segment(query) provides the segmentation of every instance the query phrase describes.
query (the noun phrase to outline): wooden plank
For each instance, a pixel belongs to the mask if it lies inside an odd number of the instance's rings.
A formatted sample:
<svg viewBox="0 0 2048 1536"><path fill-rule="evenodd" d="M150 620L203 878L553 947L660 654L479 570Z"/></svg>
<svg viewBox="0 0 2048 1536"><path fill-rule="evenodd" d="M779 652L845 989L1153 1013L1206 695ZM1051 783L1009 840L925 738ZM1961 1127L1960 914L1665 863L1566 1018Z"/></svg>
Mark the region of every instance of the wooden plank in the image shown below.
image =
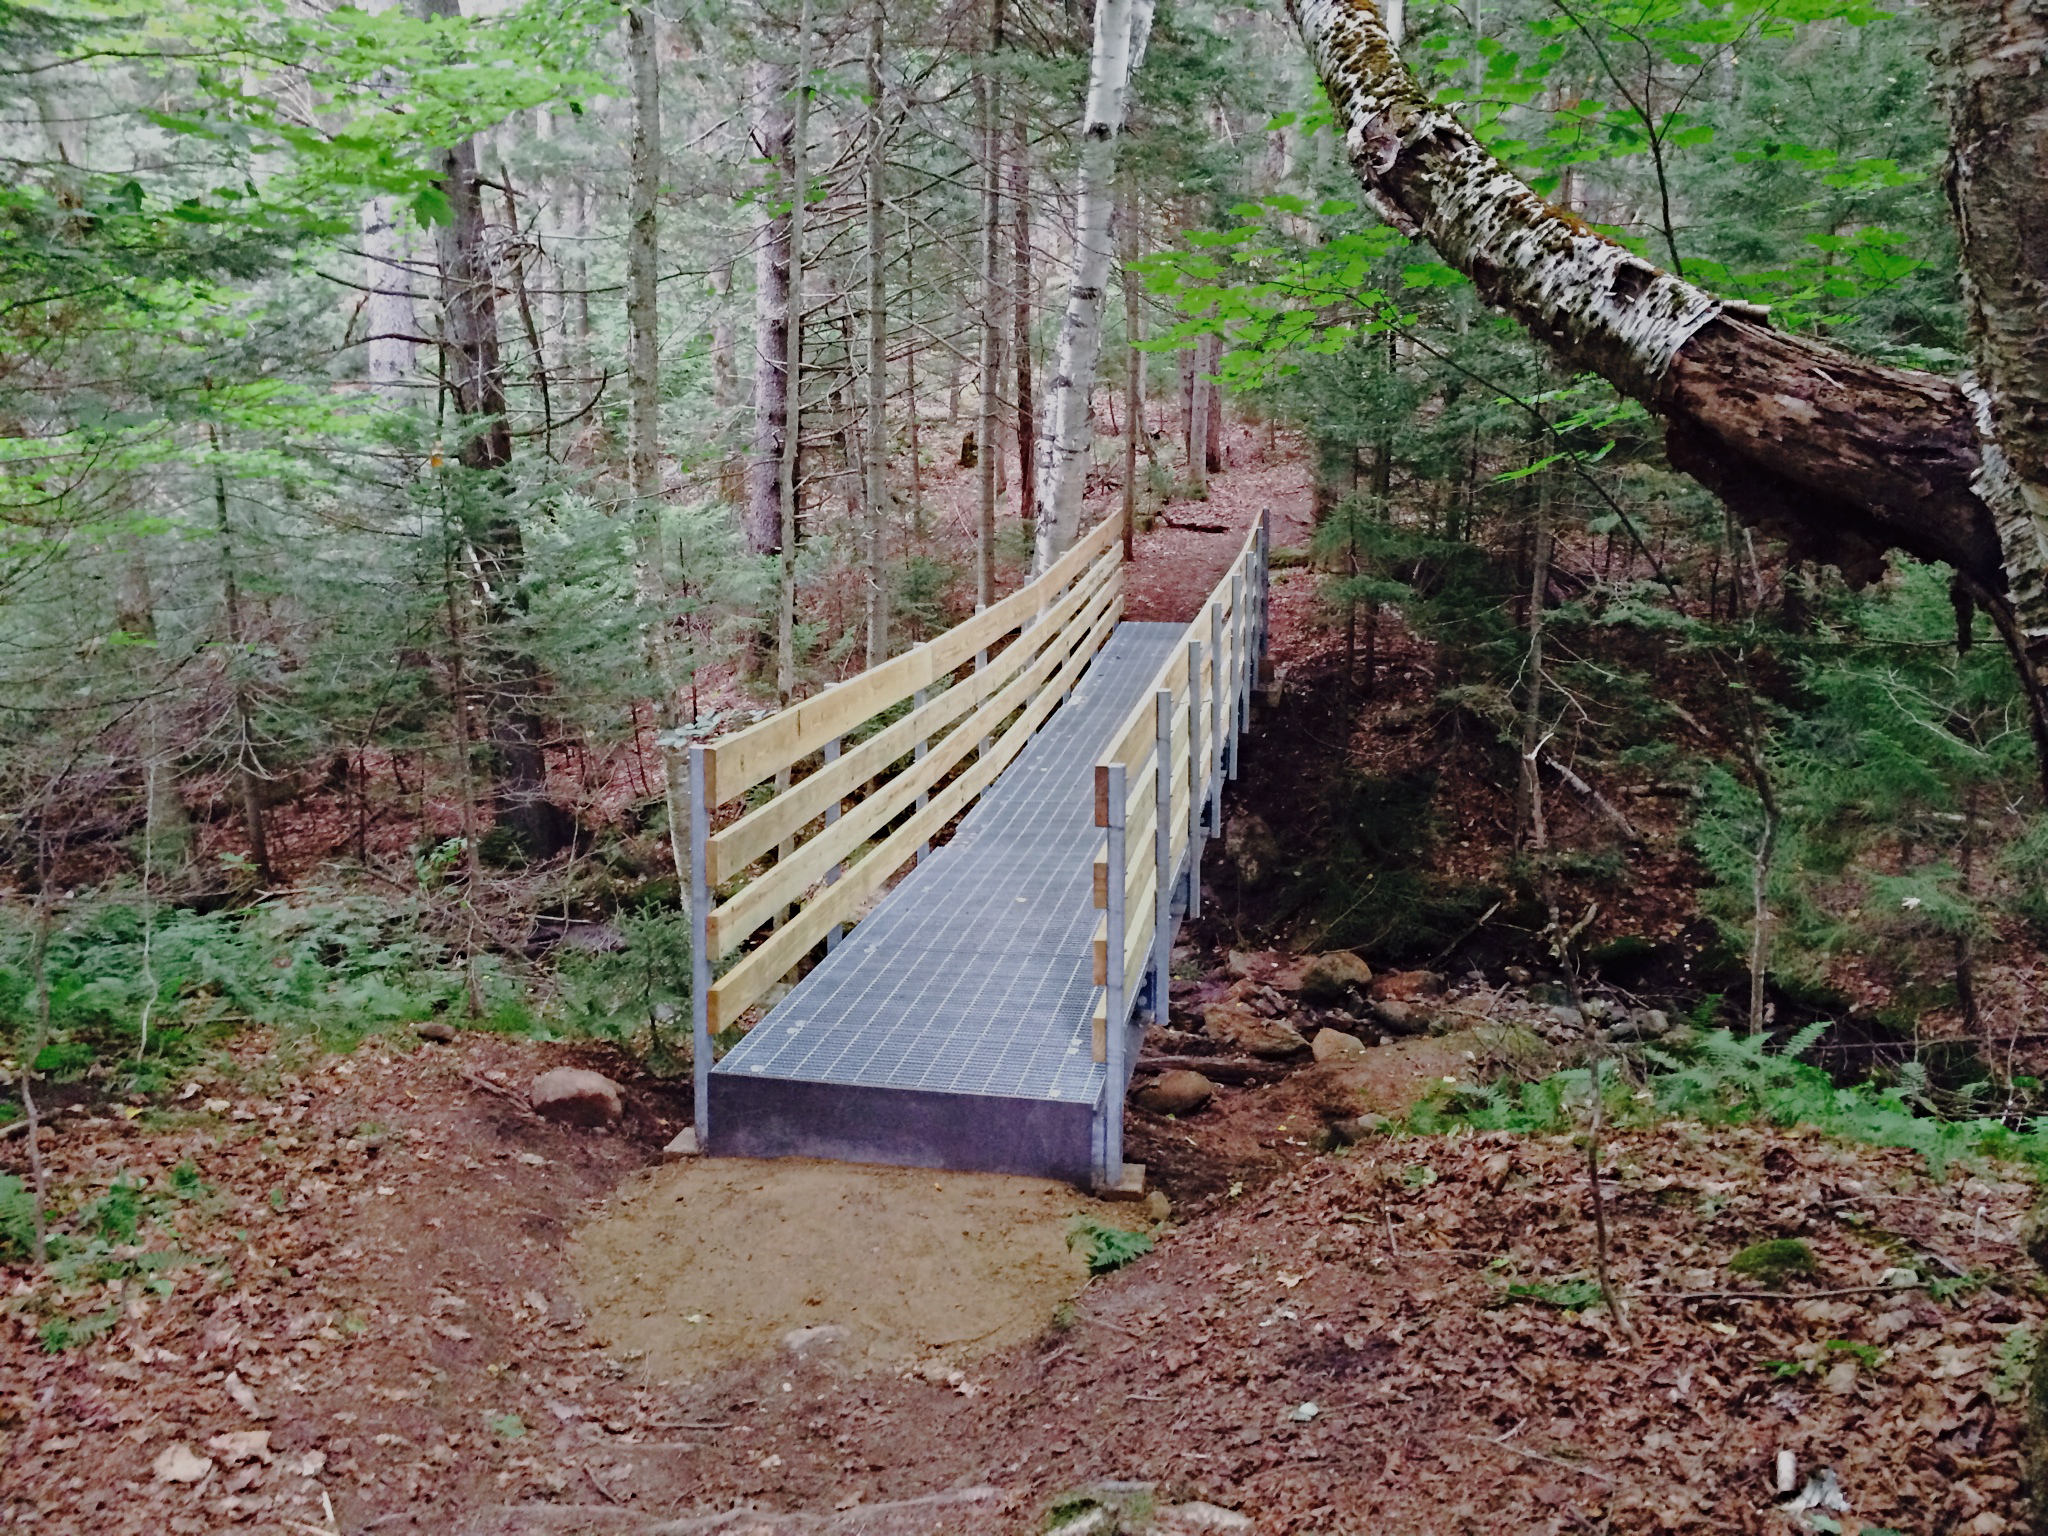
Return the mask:
<svg viewBox="0 0 2048 1536"><path fill-rule="evenodd" d="M1108 1008L1106 988L1097 991L1091 1014L1092 1038L1092 1060L1098 1064L1106 1063L1108 1034L1107 1024Z"/></svg>
<svg viewBox="0 0 2048 1536"><path fill-rule="evenodd" d="M1108 978L1107 972L1109 941L1109 930L1108 915L1106 911L1098 920L1092 939L1094 974L1094 984L1099 987L1106 987Z"/></svg>
<svg viewBox="0 0 2048 1536"><path fill-rule="evenodd" d="M1099 910L1107 911L1109 878L1107 848L1099 848L1094 858L1093 867L1093 906Z"/></svg>
<svg viewBox="0 0 2048 1536"><path fill-rule="evenodd" d="M842 878L804 906L792 920L734 966L707 994L707 1013L713 1033L728 1027L769 987L807 954L834 924L851 921L863 903L908 861L918 846L963 811L1007 767L1122 618L1121 592L1115 592L1100 619L1048 686L1038 691L1018 718L993 745L992 750L894 831L885 841L847 869Z"/></svg>
<svg viewBox="0 0 2048 1536"><path fill-rule="evenodd" d="M766 851L797 832L839 800L911 752L917 742L935 736L1009 680L1048 644L1054 643L1082 603L1117 576L1117 566L1106 561L1087 575L1054 611L1053 622L1028 633L992 660L992 665L970 675L925 705L714 835L707 848L708 880L715 887L726 883Z"/></svg>
<svg viewBox="0 0 2048 1536"><path fill-rule="evenodd" d="M707 803L715 807L743 794L746 790L822 747L825 740L844 734L960 666L980 651L1050 606L1065 587L1079 579L1114 548L1120 561L1119 535L1111 519L1082 539L1041 578L938 637L707 747Z"/></svg>
<svg viewBox="0 0 2048 1536"><path fill-rule="evenodd" d="M1033 695L1070 656L1069 647L1088 633L1077 626L1095 619L1113 597L1107 583L1076 619L1073 629L1057 629L1048 622L1041 654L928 753L799 848L794 856L780 863L710 914L706 938L714 961L722 958L782 908L801 899L835 863L840 863L975 750L981 738Z"/></svg>

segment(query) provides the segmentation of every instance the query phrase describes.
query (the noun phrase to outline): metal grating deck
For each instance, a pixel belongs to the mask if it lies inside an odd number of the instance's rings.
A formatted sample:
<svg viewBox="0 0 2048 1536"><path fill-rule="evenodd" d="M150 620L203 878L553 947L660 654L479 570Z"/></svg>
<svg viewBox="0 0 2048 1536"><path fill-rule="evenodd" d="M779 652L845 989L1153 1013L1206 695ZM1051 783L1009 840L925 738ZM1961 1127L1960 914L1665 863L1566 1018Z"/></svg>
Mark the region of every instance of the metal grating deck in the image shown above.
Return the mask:
<svg viewBox="0 0 2048 1536"><path fill-rule="evenodd" d="M953 839L913 871L711 1071L710 1150L739 1155L796 1155L1086 1177L1093 1111L1104 1095L1106 1067L1091 1060L1091 859L1100 834L1093 824L1092 767L1186 631L1180 624L1120 624L1073 692L961 822Z"/></svg>

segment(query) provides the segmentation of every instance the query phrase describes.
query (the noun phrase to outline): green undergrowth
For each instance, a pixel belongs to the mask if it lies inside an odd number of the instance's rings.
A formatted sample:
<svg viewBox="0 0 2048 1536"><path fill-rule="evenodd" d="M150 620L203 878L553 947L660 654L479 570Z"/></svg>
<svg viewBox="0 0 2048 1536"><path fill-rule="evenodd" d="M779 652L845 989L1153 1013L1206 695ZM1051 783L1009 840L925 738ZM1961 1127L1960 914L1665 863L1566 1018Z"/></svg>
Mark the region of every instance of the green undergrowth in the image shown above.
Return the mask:
<svg viewBox="0 0 2048 1536"><path fill-rule="evenodd" d="M1082 1249L1091 1275L1109 1274L1154 1250L1155 1242L1150 1233L1114 1227L1088 1216L1077 1214L1069 1226L1066 1238L1068 1249Z"/></svg>
<svg viewBox="0 0 2048 1536"><path fill-rule="evenodd" d="M162 905L146 918L139 903L116 894L79 902L61 915L50 937L44 968L48 990L48 1026L38 1033L33 918L20 908L0 908L0 1056L27 1057L37 1074L60 1083L91 1079L104 1091L159 1092L218 1045L252 1024L300 1037L325 1050L350 1050L367 1037L440 1017L465 1028L531 1036L603 1039L645 1059L672 1060L686 1032L689 956L687 922L671 910L617 916L609 949L560 948L540 965L491 951L468 958L423 903L344 892L321 892L212 912Z"/></svg>
<svg viewBox="0 0 2048 1536"><path fill-rule="evenodd" d="M1610 1125L1638 1129L1674 1119L1710 1124L1805 1125L1854 1142L1909 1149L1920 1155L1937 1177L1957 1159L1998 1158L2048 1169L2048 1116L2006 1117L1997 1114L1937 1113L1919 1063L1907 1063L1892 1082L1839 1085L1823 1070L1801 1059L1828 1026L1815 1022L1774 1047L1769 1036L1738 1036L1724 1029L1701 1033L1685 1045L1645 1051L1640 1062L1609 1058L1599 1064L1601 1104ZM1593 1070L1579 1067L1531 1081L1504 1080L1482 1085L1447 1083L1411 1109L1405 1125L1416 1134L1436 1134L1458 1127L1552 1134L1579 1125L1589 1104Z"/></svg>

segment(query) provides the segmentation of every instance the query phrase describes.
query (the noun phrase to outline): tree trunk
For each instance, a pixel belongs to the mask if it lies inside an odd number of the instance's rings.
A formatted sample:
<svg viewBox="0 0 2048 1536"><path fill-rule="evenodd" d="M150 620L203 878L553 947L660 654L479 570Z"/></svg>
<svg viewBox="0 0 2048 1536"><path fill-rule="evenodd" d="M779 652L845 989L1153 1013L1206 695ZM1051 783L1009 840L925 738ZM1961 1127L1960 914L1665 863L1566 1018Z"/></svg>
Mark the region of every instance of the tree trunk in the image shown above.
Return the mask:
<svg viewBox="0 0 2048 1536"><path fill-rule="evenodd" d="M1136 479L1139 440L1144 431L1144 356L1137 346L1142 340L1142 314L1131 264L1137 243L1131 217L1135 204L1135 199L1126 202L1121 227L1124 251L1121 279L1125 307L1126 351L1126 410L1122 499L1122 538L1124 559L1128 562L1133 556L1137 492Z"/></svg>
<svg viewBox="0 0 2048 1536"><path fill-rule="evenodd" d="M1205 437L1207 453L1206 468L1211 475L1222 471L1228 466L1223 434L1224 424L1223 389L1213 376L1220 370L1223 340L1219 334L1205 338L1204 354L1206 359L1204 370L1209 376Z"/></svg>
<svg viewBox="0 0 2048 1536"><path fill-rule="evenodd" d="M1541 852L1547 845L1539 770L1544 743L1543 727L1545 611L1552 547L1547 476L1543 479L1536 508L1527 615L1527 647L1525 659L1525 698L1522 713L1514 840L1517 851L1528 849Z"/></svg>
<svg viewBox="0 0 2048 1536"><path fill-rule="evenodd" d="M746 505L743 526L748 549L755 554L775 553L781 545L780 473L791 393L789 367L792 210L780 209L773 183L780 181L786 197L793 139L792 93L796 86L788 67L766 62L754 66L755 117L752 134L755 155L771 167L757 195L753 247L755 267L755 366L753 454L748 467Z"/></svg>
<svg viewBox="0 0 2048 1536"><path fill-rule="evenodd" d="M1018 467L1016 507L1030 532L1036 509L1036 421L1031 343L1033 286L1031 269L1030 172L1028 120L1021 94L1015 118L1009 180L1013 238L1012 290L1016 431Z"/></svg>
<svg viewBox="0 0 2048 1536"><path fill-rule="evenodd" d="M980 400L976 432L977 503L976 602L984 606L994 603L995 510L1000 452L997 429L1000 382L999 282L997 277L1001 179L999 127L1000 85L983 66L976 69L973 82L979 121L982 158L979 347L977 379ZM1002 46L1003 0L991 0L989 57Z"/></svg>
<svg viewBox="0 0 2048 1536"><path fill-rule="evenodd" d="M234 773L250 850L250 861L265 886L274 883L261 798L260 771L252 730L253 714L245 674L250 656L241 607L238 575L225 474L218 464L221 445L217 429L208 425L209 446L216 460L213 472L217 538L220 560L231 700L234 713Z"/></svg>
<svg viewBox="0 0 2048 1536"><path fill-rule="evenodd" d="M451 218L436 229L442 293L442 339L448 366L447 388L466 435L459 453L462 464L476 471L498 471L509 465L512 451L498 336L494 281L485 247L485 231L473 139L464 139L442 154L442 188L452 208ZM455 0L425 0L431 13L448 14Z"/></svg>
<svg viewBox="0 0 2048 1536"><path fill-rule="evenodd" d="M871 20L867 65L870 112L866 197L868 346L867 350L866 448L867 490L866 498L868 582L866 665L875 667L887 658L889 603L885 541L887 500L886 471L888 448L886 409L888 393L884 210L885 151L887 142L882 74L883 22L879 9Z"/></svg>
<svg viewBox="0 0 2048 1536"><path fill-rule="evenodd" d="M782 437L777 490L780 514L777 655L777 692L784 706L793 700L796 684L794 641L798 482L801 434L801 386L804 307L804 232L807 192L805 158L808 129L812 33L812 0L804 0L799 26L789 159L791 204L789 218L785 430Z"/></svg>
<svg viewBox="0 0 2048 1536"><path fill-rule="evenodd" d="M386 407L399 408L406 404L409 384L416 367L416 337L419 333L411 262L412 243L403 213L394 199L379 197L366 206L363 217L364 285L372 290L364 303L366 379L372 391Z"/></svg>
<svg viewBox="0 0 2048 1536"><path fill-rule="evenodd" d="M2039 3L1994 5L1937 0L1950 109L1951 153L1945 183L1958 228L1975 368L1963 382L1978 435L1982 464L1975 483L1997 531L2014 636L2038 692L2048 692L2048 10Z"/></svg>
<svg viewBox="0 0 2048 1536"><path fill-rule="evenodd" d="M1191 495L1197 498L1206 498L1208 491L1207 479L1211 461L1210 438L1210 403L1212 384L1207 372L1208 336L1200 338L1192 352L1187 397L1187 476Z"/></svg>
<svg viewBox="0 0 2048 1536"><path fill-rule="evenodd" d="M636 517L644 521L656 515L660 493L657 259L657 205L662 156L659 74L656 61L656 18L641 6L627 11L626 25L633 108L627 248L628 392L630 479Z"/></svg>
<svg viewBox="0 0 2048 1536"><path fill-rule="evenodd" d="M1038 446L1035 569L1045 570L1075 541L1092 446L1091 405L1100 346L1104 300L1112 253L1110 237L1118 133L1124 116L1131 78L1141 63L1151 23L1154 0L1098 0L1084 113L1074 254L1064 317L1050 374Z"/></svg>
<svg viewBox="0 0 2048 1536"><path fill-rule="evenodd" d="M1450 113L1431 102L1403 65L1371 0L1288 0L1329 96L1354 169L1368 196L1395 227L1421 238L1574 368L1592 371L1666 418L1668 458L1718 494L1746 521L1785 538L1793 557L1834 562L1853 583L1872 579L1890 548L1950 564L1975 588L2022 667L2036 741L2048 783L2047 551L2036 457L2023 456L2014 477L2032 487L2027 498L2000 490L2000 464L1985 461L1976 412L1961 385L1933 374L1875 364L1823 342L1771 330L1756 307L1718 300L1549 207L1494 159ZM1958 63L1969 84L1958 95L1964 143L1972 109L1983 113L1988 159L1954 181L1966 222L1962 256L1974 291L2002 306L1998 251L2007 251L2011 278L2044 258L2020 232L2034 226L2048 189L2036 165L2040 140L1994 130L2029 119L2024 106L2048 89L2048 70L2025 71L2041 57L2039 13L1981 11L1955 0ZM2041 328L2039 298L2010 310L2010 323ZM1994 512L2023 500L2034 509L2024 518ZM2036 380L2048 354L2036 343L2029 355ZM1984 431L1996 436L2001 418L1992 408Z"/></svg>
<svg viewBox="0 0 2048 1536"><path fill-rule="evenodd" d="M548 801L542 726L534 707L540 691L536 668L509 637L523 566L522 531L507 499L503 473L513 456L496 308L496 283L488 252L475 140L467 137L443 152L441 188L450 206L450 220L436 229L442 293L442 344L447 367L444 385L466 433L458 458L479 477L476 492L488 506L480 525L464 532L470 577L478 591L492 667L477 693L488 700L489 731L500 762L495 794L498 821L515 832L527 854L542 859L560 850L567 838L566 818ZM418 0L424 16L459 18L459 0Z"/></svg>

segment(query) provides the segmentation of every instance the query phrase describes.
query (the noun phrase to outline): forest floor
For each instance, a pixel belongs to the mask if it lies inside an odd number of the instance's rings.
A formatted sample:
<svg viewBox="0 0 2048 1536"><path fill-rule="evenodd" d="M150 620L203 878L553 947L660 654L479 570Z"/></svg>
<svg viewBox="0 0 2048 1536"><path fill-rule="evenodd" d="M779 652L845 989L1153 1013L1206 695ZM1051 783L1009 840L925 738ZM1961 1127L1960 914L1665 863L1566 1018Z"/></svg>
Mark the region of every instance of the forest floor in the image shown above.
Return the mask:
<svg viewBox="0 0 2048 1536"><path fill-rule="evenodd" d="M1130 1146L1164 1200L1103 1210L1063 1187L937 1174L661 1162L688 1098L607 1051L466 1032L444 1045L394 1032L343 1055L251 1031L159 1104L73 1105L42 1142L55 1206L103 1234L50 1285L12 1271L0 1346L0 1525L61 1532L452 1532L480 1536L726 1532L895 1536L1042 1530L1054 1512L1081 1517L1070 1529L1284 1533L1878 1530L1994 1534L2023 1527L2015 1344L2045 1311L2017 1238L2031 1186L1995 1165L1930 1170L1914 1156L1793 1131L1676 1125L1608 1135L1601 1192L1622 1316L1585 1304L1597 1248L1586 1152L1569 1137L1371 1132L1333 1148L1327 1122L1371 1109L1394 1115L1447 1077L1477 1075L1503 1046L1496 1022L1540 1003L1452 978L1442 1005L1465 1016L1454 1032L1378 1045L1348 1063L1234 1063L1207 1107L1178 1118L1131 1109ZM1226 564L1249 517L1271 505L1283 547L1307 531L1300 472L1254 462L1221 477L1211 499L1144 539L1128 612L1181 617ZM628 1116L610 1131L555 1126L525 1108L525 1081L558 1064L597 1066L624 1084ZM1276 583L1276 661L1297 676L1330 652L1304 571ZM1154 1252L1091 1281L1063 1242L1074 1215L1153 1232ZM1308 692L1264 712L1246 764L1330 746ZM1803 1241L1817 1269L1766 1284L1730 1274L1735 1252L1778 1237ZM1230 978L1228 900L1182 957L1195 996ZM1390 636L1381 680L1389 713L1426 683L1426 666ZM1390 760L1428 747L1392 731L1375 750ZM20 1140L0 1144L8 1169L28 1173ZM1161 1033L1154 1051L1194 1050L1191 1038Z"/></svg>

